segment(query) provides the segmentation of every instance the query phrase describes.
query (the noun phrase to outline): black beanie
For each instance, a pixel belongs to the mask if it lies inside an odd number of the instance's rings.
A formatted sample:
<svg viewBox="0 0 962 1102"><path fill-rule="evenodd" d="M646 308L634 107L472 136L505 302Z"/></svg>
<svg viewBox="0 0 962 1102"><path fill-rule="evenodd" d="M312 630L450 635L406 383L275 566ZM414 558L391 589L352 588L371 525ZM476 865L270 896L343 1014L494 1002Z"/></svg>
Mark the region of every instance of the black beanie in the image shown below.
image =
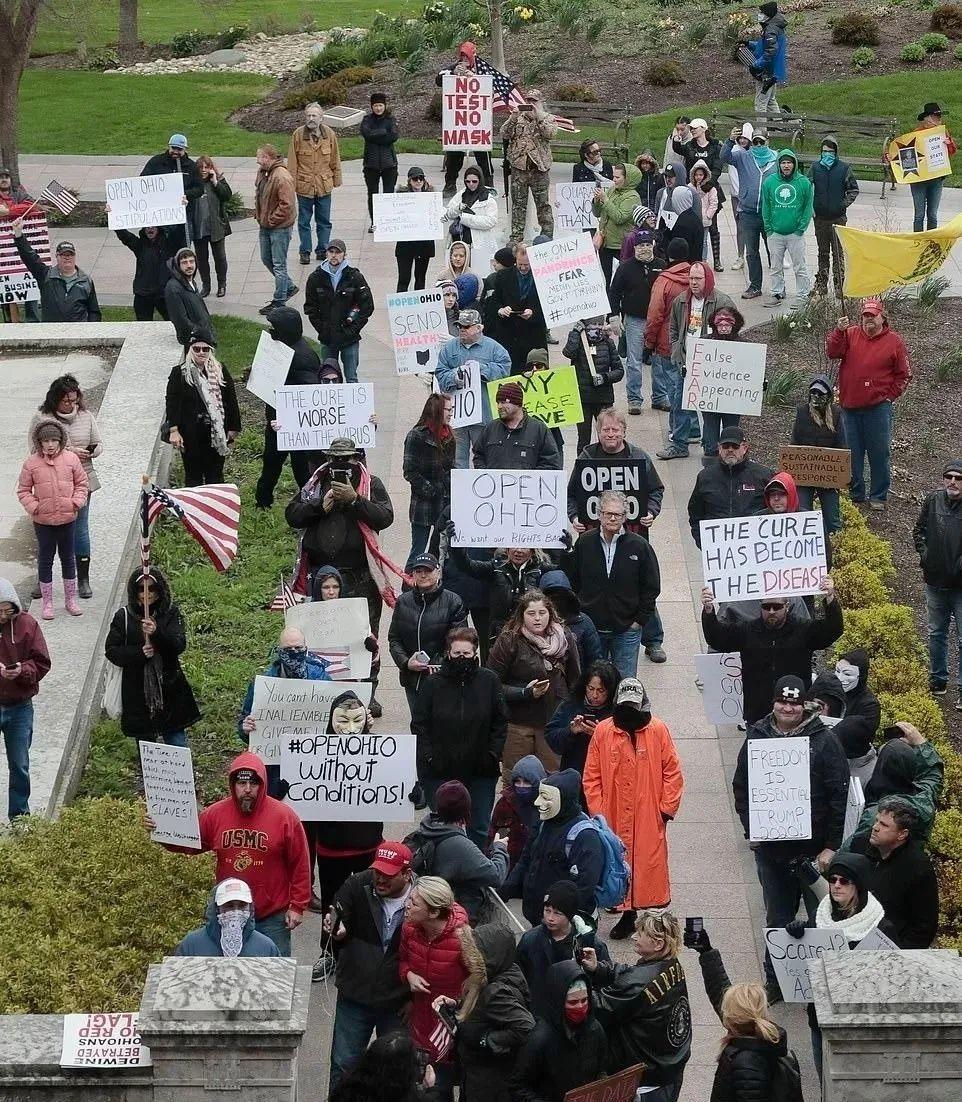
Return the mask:
<svg viewBox="0 0 962 1102"><path fill-rule="evenodd" d="M667 253L668 260L676 262L687 261L690 259L690 251L688 243L684 238L676 237L671 239L668 246Z"/></svg>
<svg viewBox="0 0 962 1102"><path fill-rule="evenodd" d="M516 266L516 259L512 250L507 247L503 247L494 252L494 260L503 268L509 268Z"/></svg>
<svg viewBox="0 0 962 1102"><path fill-rule="evenodd" d="M776 681L773 691L773 702L780 702L801 705L807 700L805 684L799 677L792 675L785 675Z"/></svg>
<svg viewBox="0 0 962 1102"><path fill-rule="evenodd" d="M773 18L777 14L778 10L777 3L773 2L770 2L759 5L759 11L769 19Z"/></svg>
<svg viewBox="0 0 962 1102"><path fill-rule="evenodd" d="M565 915L569 921L573 921L575 916L578 912L578 902L579 896L578 889L575 883L569 880L558 880L550 886L544 900L544 904Z"/></svg>
<svg viewBox="0 0 962 1102"><path fill-rule="evenodd" d="M372 106L376 103L381 103L386 105L387 101L387 95L382 92L373 92L370 96L370 102Z"/></svg>

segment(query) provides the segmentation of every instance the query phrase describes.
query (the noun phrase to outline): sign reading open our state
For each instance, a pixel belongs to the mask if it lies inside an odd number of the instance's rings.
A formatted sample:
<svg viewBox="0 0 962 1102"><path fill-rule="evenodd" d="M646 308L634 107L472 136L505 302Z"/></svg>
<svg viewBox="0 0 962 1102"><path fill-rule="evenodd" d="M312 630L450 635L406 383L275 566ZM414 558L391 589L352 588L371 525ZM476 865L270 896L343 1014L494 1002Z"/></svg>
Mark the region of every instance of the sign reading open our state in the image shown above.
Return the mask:
<svg viewBox="0 0 962 1102"><path fill-rule="evenodd" d="M183 202L184 195L183 176L180 172L168 174L109 179L105 181L106 201L110 208L108 215L108 228L112 230L181 224L186 224L186 206Z"/></svg>
<svg viewBox="0 0 962 1102"><path fill-rule="evenodd" d="M530 376L516 375L511 376L511 382L520 385L524 393L523 406L528 414L541 420L550 427L561 427L582 423L584 416L575 366L567 365L533 372ZM491 410L495 410L497 390L504 380L493 380L486 383Z"/></svg>
<svg viewBox="0 0 962 1102"><path fill-rule="evenodd" d="M699 522L704 583L711 588L716 599L722 603L783 596L797 596L818 593L821 581L827 573L825 537L821 514L818 510Z"/></svg>
<svg viewBox="0 0 962 1102"><path fill-rule="evenodd" d="M682 409L719 413L761 415L762 406L767 348L766 344L698 338L688 341L686 351L686 369L682 405Z"/></svg>
<svg viewBox="0 0 962 1102"><path fill-rule="evenodd" d="M276 391L276 409L279 426L277 433L277 451L316 451L328 448L334 439L350 437L358 447L374 447L376 441L375 426L371 420L374 410L374 391L370 384L356 383L279 386Z"/></svg>
<svg viewBox="0 0 962 1102"><path fill-rule="evenodd" d="M446 151L491 150L493 146L493 79L491 75L462 74L445 74L442 78L442 148Z"/></svg>
<svg viewBox="0 0 962 1102"><path fill-rule="evenodd" d="M567 529L565 472L556 470L537 471L456 469L451 471L451 518L455 526L452 547L562 547L562 533Z"/></svg>
<svg viewBox="0 0 962 1102"><path fill-rule="evenodd" d="M590 235L580 234L575 236L553 240L543 244L529 246L527 251L539 298L547 324L550 328L608 314L610 307L601 266Z"/></svg>
<svg viewBox="0 0 962 1102"><path fill-rule="evenodd" d="M747 743L749 801L749 841L805 840L812 837L811 814L810 740L806 737L748 738Z"/></svg>
<svg viewBox="0 0 962 1102"><path fill-rule="evenodd" d="M374 242L418 241L437 240L443 238L443 228L441 218L443 211L443 197L440 192L401 192L375 193L373 197Z"/></svg>
<svg viewBox="0 0 962 1102"><path fill-rule="evenodd" d="M433 289L387 295L388 320L398 375L433 372L436 368L440 349L451 339L441 290Z"/></svg>

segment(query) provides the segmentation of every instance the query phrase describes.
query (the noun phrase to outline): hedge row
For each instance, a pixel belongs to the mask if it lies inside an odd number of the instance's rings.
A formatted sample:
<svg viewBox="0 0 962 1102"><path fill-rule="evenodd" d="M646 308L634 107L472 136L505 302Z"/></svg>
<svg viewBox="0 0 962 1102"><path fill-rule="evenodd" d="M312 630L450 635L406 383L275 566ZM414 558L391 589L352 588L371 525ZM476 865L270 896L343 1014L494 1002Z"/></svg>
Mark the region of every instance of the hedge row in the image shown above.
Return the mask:
<svg viewBox="0 0 962 1102"><path fill-rule="evenodd" d="M836 655L857 647L865 647L871 655L869 683L882 704L882 727L904 720L913 723L938 750L945 764L945 783L929 846L938 877L940 893L940 946L962 949L962 757L952 745L941 709L928 691L927 653L917 631L912 608L892 602L889 586L896 574L891 545L870 531L862 514L843 498L844 529L834 539L833 577L844 611L845 629L835 648Z"/></svg>

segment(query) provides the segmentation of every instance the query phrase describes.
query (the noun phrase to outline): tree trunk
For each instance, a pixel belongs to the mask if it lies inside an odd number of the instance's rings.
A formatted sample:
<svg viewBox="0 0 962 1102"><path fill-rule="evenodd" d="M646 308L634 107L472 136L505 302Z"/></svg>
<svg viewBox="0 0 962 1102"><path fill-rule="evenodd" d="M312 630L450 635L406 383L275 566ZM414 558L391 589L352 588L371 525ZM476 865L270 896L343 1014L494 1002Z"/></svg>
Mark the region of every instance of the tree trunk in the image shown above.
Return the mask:
<svg viewBox="0 0 962 1102"><path fill-rule="evenodd" d="M18 127L19 115L18 92L22 72L16 71L0 63L0 162L10 170L14 185L20 183L18 151Z"/></svg>
<svg viewBox="0 0 962 1102"><path fill-rule="evenodd" d="M491 33L492 61L493 66L502 72L506 72L504 49L504 34L502 20L502 0L489 0L489 10Z"/></svg>
<svg viewBox="0 0 962 1102"><path fill-rule="evenodd" d="M128 58L135 53L139 44L138 19L138 0L120 0L119 9L119 26L118 41L119 51L122 57Z"/></svg>
<svg viewBox="0 0 962 1102"><path fill-rule="evenodd" d="M19 106L19 87L38 21L42 0L0 0L0 161L10 169L14 183L19 183L18 138Z"/></svg>

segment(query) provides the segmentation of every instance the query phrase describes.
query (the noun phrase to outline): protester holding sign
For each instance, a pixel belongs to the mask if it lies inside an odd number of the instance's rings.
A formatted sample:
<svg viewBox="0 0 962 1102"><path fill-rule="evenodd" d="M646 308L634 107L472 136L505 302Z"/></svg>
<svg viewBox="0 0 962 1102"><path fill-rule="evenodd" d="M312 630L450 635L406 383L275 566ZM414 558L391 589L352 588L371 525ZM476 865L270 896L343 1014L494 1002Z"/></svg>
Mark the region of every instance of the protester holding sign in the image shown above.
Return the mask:
<svg viewBox="0 0 962 1102"><path fill-rule="evenodd" d="M547 339L545 320L532 273L526 245L518 242L514 248L515 263L496 272L490 298L490 310L497 312L499 341L507 348L511 357L513 374L520 374L526 369L528 353L535 349L544 347Z"/></svg>
<svg viewBox="0 0 962 1102"><path fill-rule="evenodd" d="M412 541L406 569L410 570L410 565L416 555L425 552L437 553L441 528L446 521L450 506L450 474L455 462L455 439L450 424L454 401L448 395L432 394L427 398L419 420L405 437L402 474L411 487L409 513Z"/></svg>
<svg viewBox="0 0 962 1102"><path fill-rule="evenodd" d="M707 457L714 457L718 455L718 442L720 434L725 428L740 425L740 414L735 412L717 412L702 409L702 440L703 454ZM734 305L720 307L708 318L708 333L711 339L721 341L738 341L744 324L744 318Z"/></svg>
<svg viewBox="0 0 962 1102"><path fill-rule="evenodd" d="M140 172L140 176L161 176L177 173L183 176L183 195L188 200L187 215L189 220L191 213L190 202L201 195L202 189L195 162L187 155L188 141L183 133L175 133L170 138L166 150L151 157ZM174 250L188 246L187 225L176 224L163 227L162 231Z"/></svg>
<svg viewBox="0 0 962 1102"><path fill-rule="evenodd" d="M485 184L480 169L470 166L463 174L464 189L461 194L451 199L446 208L445 221L449 222L449 234L454 242L462 242L470 247L467 263L473 253L475 270L485 274L502 238L498 230L499 216L496 194L493 189Z"/></svg>
<svg viewBox="0 0 962 1102"><path fill-rule="evenodd" d="M663 261L654 259L655 234L651 229L642 228L629 235L633 252L630 258L620 262L609 289L611 312L622 316L627 357L627 394L629 414L639 415L643 404L642 383L646 323L652 288L657 277L664 269ZM667 393L658 393L659 380L664 385L663 379L653 371L651 391L652 408L667 411L670 407Z"/></svg>
<svg viewBox="0 0 962 1102"><path fill-rule="evenodd" d="M327 245L326 260L318 266L308 279L306 286L304 312L315 328L322 346L321 358L339 357L344 370L345 381L352 383L358 382L359 346L362 330L374 313L374 301L370 287L360 270L346 263L346 245L342 239L331 239Z"/></svg>
<svg viewBox="0 0 962 1102"><path fill-rule="evenodd" d="M436 253L435 241L431 239L422 241L398 241L394 249L398 272L397 293L405 292L410 288L412 268L414 272L414 291L425 288L427 271L430 260L434 258ZM434 192L433 186L425 179L424 170L413 165L407 172L407 183L397 189L399 194L417 194Z"/></svg>
<svg viewBox="0 0 962 1102"><path fill-rule="evenodd" d="M791 444L823 448L845 449L846 441L842 410L833 400L833 384L827 375L815 375L809 387L808 401L797 409L792 431ZM800 509L812 511L817 494L824 521L826 536L830 536L842 528L838 489L799 485L798 489Z"/></svg>
<svg viewBox="0 0 962 1102"><path fill-rule="evenodd" d="M939 206L944 183L944 177L940 177L910 184L914 209L913 232L921 232L925 229L932 230L938 228ZM943 126L943 110L937 102L927 102L917 116L920 126L918 130L924 134L924 130ZM945 152L949 157L957 152L957 144L946 129L943 141Z"/></svg>
<svg viewBox="0 0 962 1102"><path fill-rule="evenodd" d="M705 520L724 519L758 514L764 510L764 490L774 473L770 468L748 459L749 447L744 431L739 427L730 427L723 430L719 437L719 454L717 462L711 462L698 473L688 504L688 513L691 532L697 546L701 546L700 523Z"/></svg>
<svg viewBox="0 0 962 1102"><path fill-rule="evenodd" d="M158 226L141 228L136 235L124 229L115 231L118 240L134 253L136 259L133 283L133 306L136 321L152 321L155 310L163 320L169 320L164 293L170 274L168 266L176 252Z"/></svg>
<svg viewBox="0 0 962 1102"><path fill-rule="evenodd" d="M490 559L472 559L462 547L451 547L450 554L459 570L469 576L483 581L488 598L488 616L490 643L494 642L512 614L520 597L529 590L539 589L542 576L550 570L550 560L540 548L522 547L498 549Z"/></svg>
<svg viewBox="0 0 962 1102"><path fill-rule="evenodd" d="M590 444L594 421L603 409L612 407L615 401L613 384L624 378L624 368L610 329L605 323L604 316L579 321L569 333L562 354L575 366L584 419L578 426L578 438L577 445L579 453Z"/></svg>
<svg viewBox="0 0 962 1102"><path fill-rule="evenodd" d="M49 267L41 261L25 237L23 218L16 218L11 225L15 248L21 260L40 287L41 319L45 322L98 322L102 320L100 308L93 280L76 264L76 249L70 241L61 241L56 248L56 263Z"/></svg>
<svg viewBox="0 0 962 1102"><path fill-rule="evenodd" d="M380 190L387 194L394 191L398 173L397 156L394 147L399 135L395 118L387 105L387 94L375 91L370 96L370 112L363 117L360 126L360 134L364 141L363 158L363 173L367 191L367 200L370 222L368 233L374 233L373 196Z"/></svg>
<svg viewBox="0 0 962 1102"><path fill-rule="evenodd" d="M605 279L606 288L610 286L614 262L618 259L625 236L635 229L633 212L638 203L638 194L636 190L642 178L641 170L633 164L623 162L614 166L612 187L607 189L597 186L592 203L592 211L598 219L598 229L594 238Z"/></svg>
<svg viewBox="0 0 962 1102"><path fill-rule="evenodd" d="M512 380L499 384L497 391L498 418L484 425L473 444L473 464L475 469L516 470L561 470L562 460L551 432L542 420L528 415L524 408L524 394L521 386Z"/></svg>
<svg viewBox="0 0 962 1102"><path fill-rule="evenodd" d="M450 66L441 70L435 77L435 85L442 89L445 76L450 75L464 76L477 72L477 48L473 42L467 41L460 44L456 62ZM457 178L465 159L465 151L452 150L445 151L443 159L444 175L444 199L449 200L456 190ZM491 152L479 149L472 153L479 168L482 172L485 186L492 189L494 181Z"/></svg>

